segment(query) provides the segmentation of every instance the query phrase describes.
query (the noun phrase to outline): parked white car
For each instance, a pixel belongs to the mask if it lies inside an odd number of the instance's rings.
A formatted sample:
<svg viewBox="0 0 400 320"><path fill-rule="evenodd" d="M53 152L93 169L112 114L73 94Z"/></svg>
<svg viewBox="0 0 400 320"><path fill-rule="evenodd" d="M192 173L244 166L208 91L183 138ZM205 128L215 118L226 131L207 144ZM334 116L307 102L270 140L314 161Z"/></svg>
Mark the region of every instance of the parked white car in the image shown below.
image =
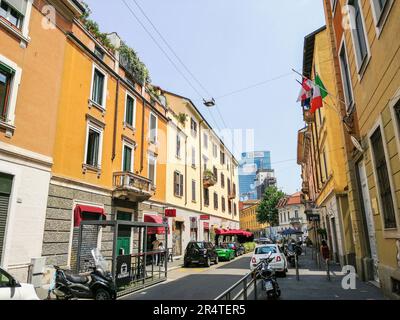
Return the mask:
<svg viewBox="0 0 400 320"><path fill-rule="evenodd" d="M256 247L250 262L250 270L254 270L259 263L261 259L266 259L271 253L271 258L275 258L270 264L271 268L280 273L284 276L286 276L287 268L287 261L285 256L278 245L274 244L264 244Z"/></svg>
<svg viewBox="0 0 400 320"><path fill-rule="evenodd" d="M0 268L0 300L39 300L35 290L34 286L30 284L19 283L17 280L4 270L5 269Z"/></svg>

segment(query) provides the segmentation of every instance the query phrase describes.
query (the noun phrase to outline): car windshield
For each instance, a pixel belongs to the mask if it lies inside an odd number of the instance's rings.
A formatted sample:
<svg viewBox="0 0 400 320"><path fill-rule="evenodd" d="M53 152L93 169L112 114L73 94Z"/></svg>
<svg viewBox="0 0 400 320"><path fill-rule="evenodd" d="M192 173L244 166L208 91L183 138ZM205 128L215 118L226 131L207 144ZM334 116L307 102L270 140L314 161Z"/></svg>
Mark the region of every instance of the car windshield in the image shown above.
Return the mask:
<svg viewBox="0 0 400 320"><path fill-rule="evenodd" d="M256 254L262 254L277 253L276 247L270 246L263 246L265 247L260 247L256 248L255 253Z"/></svg>
<svg viewBox="0 0 400 320"><path fill-rule="evenodd" d="M204 249L205 247L205 243L201 242L197 242L193 243L193 244L196 249Z"/></svg>

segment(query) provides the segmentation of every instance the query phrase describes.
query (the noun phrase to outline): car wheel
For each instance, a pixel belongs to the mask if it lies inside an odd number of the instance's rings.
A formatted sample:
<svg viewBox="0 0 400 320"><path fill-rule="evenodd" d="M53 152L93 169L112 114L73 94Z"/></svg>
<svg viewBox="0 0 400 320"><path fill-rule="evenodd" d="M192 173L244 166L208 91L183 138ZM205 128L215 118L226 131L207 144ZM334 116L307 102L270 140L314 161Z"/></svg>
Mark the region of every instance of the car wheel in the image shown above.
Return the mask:
<svg viewBox="0 0 400 320"><path fill-rule="evenodd" d="M104 289L98 289L96 292L95 296L95 300L110 300L111 298L110 293Z"/></svg>
<svg viewBox="0 0 400 320"><path fill-rule="evenodd" d="M188 263L190 262L186 261L184 263L184 268L188 268L190 264Z"/></svg>

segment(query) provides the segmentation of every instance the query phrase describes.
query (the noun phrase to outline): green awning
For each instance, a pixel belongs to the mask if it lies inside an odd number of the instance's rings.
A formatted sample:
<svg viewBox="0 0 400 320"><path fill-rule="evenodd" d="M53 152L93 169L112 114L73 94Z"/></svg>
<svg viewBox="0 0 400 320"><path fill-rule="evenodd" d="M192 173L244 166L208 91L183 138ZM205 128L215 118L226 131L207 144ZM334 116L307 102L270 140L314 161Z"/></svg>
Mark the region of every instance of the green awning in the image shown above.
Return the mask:
<svg viewBox="0 0 400 320"><path fill-rule="evenodd" d="M15 72L15 70L8 66L0 62L0 71L2 71L9 74L14 74Z"/></svg>

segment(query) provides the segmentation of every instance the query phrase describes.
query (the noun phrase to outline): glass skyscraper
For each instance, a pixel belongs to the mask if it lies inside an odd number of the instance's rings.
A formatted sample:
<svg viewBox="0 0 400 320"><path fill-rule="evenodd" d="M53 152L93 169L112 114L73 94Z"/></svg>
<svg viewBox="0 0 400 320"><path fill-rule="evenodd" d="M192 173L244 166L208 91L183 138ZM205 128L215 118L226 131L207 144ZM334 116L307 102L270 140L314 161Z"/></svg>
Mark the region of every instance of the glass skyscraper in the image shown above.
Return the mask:
<svg viewBox="0 0 400 320"><path fill-rule="evenodd" d="M257 200L256 177L258 170L271 170L271 158L270 151L256 151L254 152L250 152L242 153L241 158L239 169L239 185L240 199L241 201L250 200Z"/></svg>

